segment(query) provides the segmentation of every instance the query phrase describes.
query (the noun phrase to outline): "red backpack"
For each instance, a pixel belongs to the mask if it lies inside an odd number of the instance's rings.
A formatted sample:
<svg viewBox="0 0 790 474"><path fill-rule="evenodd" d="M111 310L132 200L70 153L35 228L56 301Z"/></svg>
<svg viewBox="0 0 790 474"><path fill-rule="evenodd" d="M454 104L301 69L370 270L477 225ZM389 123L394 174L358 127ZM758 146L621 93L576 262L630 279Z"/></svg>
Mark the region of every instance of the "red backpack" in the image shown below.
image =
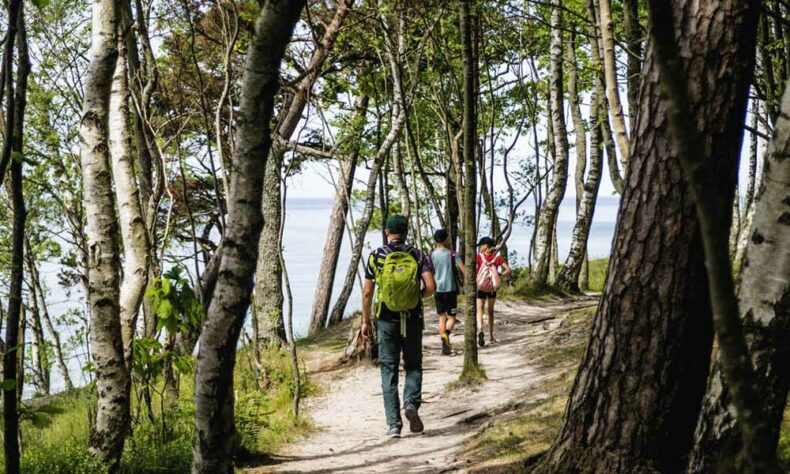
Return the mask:
<svg viewBox="0 0 790 474"><path fill-rule="evenodd" d="M500 287L500 278L497 266L495 264L497 258L495 254L489 261L485 254L481 253L481 264L477 271L476 285L478 290L483 292L490 293L496 292Z"/></svg>

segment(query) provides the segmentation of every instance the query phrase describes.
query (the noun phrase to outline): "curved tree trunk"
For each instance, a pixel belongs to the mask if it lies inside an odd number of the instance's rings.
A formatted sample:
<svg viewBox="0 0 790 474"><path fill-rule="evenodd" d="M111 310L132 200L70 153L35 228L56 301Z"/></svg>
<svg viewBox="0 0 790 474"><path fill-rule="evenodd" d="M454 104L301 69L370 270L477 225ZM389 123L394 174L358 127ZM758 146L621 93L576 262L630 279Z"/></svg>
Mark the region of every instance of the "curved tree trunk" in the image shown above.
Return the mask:
<svg viewBox="0 0 790 474"><path fill-rule="evenodd" d="M306 0L268 0L258 15L247 56L239 106L236 146L233 161L236 172L232 174L228 197L232 204L229 209L226 231L221 246L221 258L216 282L200 340L195 381L195 416L196 438L193 450L192 473L221 474L233 472L232 454L235 440L233 377L237 344L249 304L262 222L261 207L264 171L272 142L270 126L279 79L280 63Z"/></svg>
<svg viewBox="0 0 790 474"><path fill-rule="evenodd" d="M559 208L565 193L568 174L568 144L564 113L563 98L563 34L562 5L561 0L552 0L551 21L551 39L550 56L551 82L550 86L551 104L551 122L554 139L554 163L551 187L542 206L540 219L537 230L535 250L536 265L532 275L532 284L538 288L546 286L549 278L553 240Z"/></svg>
<svg viewBox="0 0 790 474"><path fill-rule="evenodd" d="M129 93L126 63L126 41L119 37L118 46L119 54L114 74L109 105L109 144L120 228L124 252L123 279L120 288L120 304L121 334L123 342L124 359L127 367L131 369L132 343L136 327L137 316L147 284L149 247L147 230L142 211L139 191L135 175L129 126L129 110L128 101Z"/></svg>
<svg viewBox="0 0 790 474"><path fill-rule="evenodd" d="M773 139L765 159L765 177L756 201L753 226L748 232L751 236L740 275L739 310L746 334L750 353L757 375L756 391L761 394L761 404L766 416L769 438L765 441L766 458L775 458L781 424L790 386L790 241L787 195L790 176L790 86L785 92ZM696 473L735 471L742 445L741 431L736 420L729 387L722 370L721 362L717 360L710 378L695 437L695 444L688 471Z"/></svg>
<svg viewBox="0 0 790 474"><path fill-rule="evenodd" d="M93 3L93 26L89 68L86 75L83 113L80 126L81 156L86 214L86 233L88 250L88 302L90 309L90 345L96 376L96 389L98 396L96 418L90 438L90 450L113 467L119 462L130 423L129 370L125 363L121 327L119 299L120 267L118 243L119 235L116 217L108 145L108 118L113 76L118 56L117 44L118 16L116 1L101 0Z"/></svg>
<svg viewBox="0 0 790 474"><path fill-rule="evenodd" d="M257 330L255 335L260 346L278 345L286 339L283 312L282 268L279 256L282 250L282 243L279 237L279 229L282 218L281 181L282 168L286 146L282 143L287 143L293 135L309 102L313 86L320 76L325 62L341 30L343 24L355 0L339 0L333 16L320 40L316 43L304 75L296 85L294 95L284 105L277 119L276 139L271 149L264 173L264 185L267 192L263 195L262 210L264 222L259 244L258 260L255 278L253 316Z"/></svg>
<svg viewBox="0 0 790 474"><path fill-rule="evenodd" d="M355 278L357 274L365 242L365 237L371 221L375 204L376 186L383 167L395 141L396 141L405 122L405 112L402 108L398 119L390 130L376 153L368 179L366 190L365 208L357 225L351 259L346 274L343 287L330 315L330 320L342 320L345 313L345 309L353 288Z"/></svg>
<svg viewBox="0 0 790 474"><path fill-rule="evenodd" d="M590 164L588 176L578 202L576 221L573 231L570 250L563 267L557 279L556 285L561 288L573 292L580 292L580 276L586 257L587 243L592 222L602 174L602 164L601 133L599 112L606 112L601 106L598 93L594 92L592 96L591 119L592 125L590 145Z"/></svg>
<svg viewBox="0 0 790 474"><path fill-rule="evenodd" d="M693 201L687 192L677 156L678 151L671 142L658 86L658 71L651 55L647 59L641 91L640 104L627 182L621 205L606 285L591 330L591 336L571 393L562 429L536 472L569 472L628 473L652 469L662 472L681 472L685 466L708 372L712 339L711 314L701 241ZM694 92L691 103L692 118L706 139L707 159L714 161L722 178L719 189L713 190L731 198L734 187L747 88L750 80L748 28L744 28L744 11L727 3L711 0L692 5L676 0L674 10L683 14L675 26L681 39L680 50L689 84L717 84ZM686 67L704 62L705 67Z"/></svg>
<svg viewBox="0 0 790 474"><path fill-rule="evenodd" d="M342 146L337 152L343 161L340 165L340 179L336 186L336 193L326 237L314 296L310 330L310 334L315 334L325 326L329 311L339 256L346 225L346 218L349 208L359 153L361 145L369 99L365 94L356 99L355 112L351 119L350 129L345 139L349 140L349 146ZM331 325L341 321L330 320Z"/></svg>

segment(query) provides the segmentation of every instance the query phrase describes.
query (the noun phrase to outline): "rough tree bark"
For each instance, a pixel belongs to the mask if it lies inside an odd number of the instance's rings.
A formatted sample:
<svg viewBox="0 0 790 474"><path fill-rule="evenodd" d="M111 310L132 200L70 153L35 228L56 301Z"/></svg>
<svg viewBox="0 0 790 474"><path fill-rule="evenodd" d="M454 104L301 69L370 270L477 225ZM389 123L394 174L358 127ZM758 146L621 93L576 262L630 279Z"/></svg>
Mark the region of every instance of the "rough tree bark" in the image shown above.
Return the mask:
<svg viewBox="0 0 790 474"><path fill-rule="evenodd" d="M684 174L684 178L694 199L704 249L713 322L716 334L720 366L728 384L742 436L739 470L747 472L773 472L778 470L774 459L766 452L769 436L760 396L755 388L756 376L750 359L742 324L739 319L728 241L721 238L731 227L735 185L729 190L729 194L716 192L720 179L715 164L707 158L712 154L705 144L705 136L697 132L688 107L692 96L690 88L683 80L683 68L676 35L683 41L683 34L675 35L675 16L669 0L648 0L651 38L655 63L658 67L663 104L666 110L668 124ZM749 87L753 73L757 19L760 1L733 1L745 21L740 26L743 31L739 39L744 43L746 55L741 58L740 70L748 78L735 98L741 106L739 121L742 129ZM737 174L738 162L736 158L731 174ZM740 152L741 140L732 145Z"/></svg>
<svg viewBox="0 0 790 474"><path fill-rule="evenodd" d="M281 178L283 161L286 148L282 143L288 143L293 135L309 101L313 86L322 73L324 64L355 0L339 0L333 16L320 40L316 43L304 74L296 85L294 95L283 107L277 118L276 138L267 161L264 176L266 191L262 205L264 224L259 243L258 262L255 279L253 316L256 320L258 344L262 346L276 345L285 340L283 312L282 268L279 259L281 244L279 237L279 224L282 218L281 201Z"/></svg>
<svg viewBox="0 0 790 474"><path fill-rule="evenodd" d="M109 145L122 242L124 259L123 266L123 280L120 287L120 313L124 358L127 368L131 368L132 344L136 327L138 311L142 302L148 278L149 249L148 236L141 205L140 195L135 174L129 126L129 92L127 70L127 43L121 35L124 31L119 31L118 49L119 53L113 78L109 107Z"/></svg>
<svg viewBox="0 0 790 474"><path fill-rule="evenodd" d="M90 309L90 344L96 377L97 405L96 418L90 437L90 450L113 468L118 464L130 423L129 371L124 361L119 302L120 262L118 252L118 231L113 194L108 143L108 116L112 82L118 56L117 44L118 16L116 2L109 0L96 0L93 4L92 16L93 22L89 68L86 75L82 118L80 124L81 159L86 219L86 233L88 249L88 302Z"/></svg>
<svg viewBox="0 0 790 474"><path fill-rule="evenodd" d="M790 386L790 255L790 205L787 198L787 191L790 186L790 87L786 87L772 141L766 156L766 170L761 188L756 198L754 220L740 276L739 297L739 311L746 335L752 362L758 375L755 388L761 395L761 404L765 413L768 437L765 441L766 458L775 458L780 428ZM711 375L695 435L695 444L689 467L691 473L725 472L734 470L742 443L741 431L737 423L729 386L722 370L721 363L717 360Z"/></svg>
<svg viewBox="0 0 790 474"><path fill-rule="evenodd" d="M237 344L249 304L262 225L261 205L263 190L263 174L272 143L270 124L273 115L274 97L278 89L280 63L306 0L268 0L256 19L246 61L237 121L236 146L232 162L235 170L231 177L227 226L221 247L218 275L200 339L195 382L196 439L193 450L192 472L210 474L233 473L232 455L235 439L233 376Z"/></svg>
<svg viewBox="0 0 790 474"><path fill-rule="evenodd" d="M346 216L348 212L354 182L354 178L361 145L369 99L366 95L361 95L356 102L349 130L341 140L346 140L347 145L343 144L335 151L342 161L340 165L340 178L337 184L336 192L324 246L313 302L310 330L310 334L314 334L325 327L329 311L339 256L346 225ZM332 320L331 323L341 322Z"/></svg>
<svg viewBox="0 0 790 474"><path fill-rule="evenodd" d="M679 472L684 470L708 373L712 340L711 313L701 242L693 201L686 190L675 147L670 139L665 109L658 95L658 69L649 55L643 73L640 102L626 187L623 195L607 281L591 330L591 336L571 393L562 429L536 472L631 472L653 469L662 472ZM683 41L679 45L688 84L709 84L692 90L691 114L710 151L706 159L714 161L722 181L716 191L732 199L745 107L745 92L752 74L747 69L749 54L743 11L731 2L710 0L693 4L678 0L672 4L679 17L676 28Z"/></svg>
<svg viewBox="0 0 790 474"><path fill-rule="evenodd" d="M531 276L534 287L543 287L547 285L551 263L551 255L553 243L553 237L560 205L565 193L568 174L568 141L565 123L563 99L563 24L562 13L563 9L561 0L552 0L551 21L550 65L551 77L550 89L551 101L551 120L554 150L554 162L551 187L542 206L540 219L537 231L535 249L535 268Z"/></svg>

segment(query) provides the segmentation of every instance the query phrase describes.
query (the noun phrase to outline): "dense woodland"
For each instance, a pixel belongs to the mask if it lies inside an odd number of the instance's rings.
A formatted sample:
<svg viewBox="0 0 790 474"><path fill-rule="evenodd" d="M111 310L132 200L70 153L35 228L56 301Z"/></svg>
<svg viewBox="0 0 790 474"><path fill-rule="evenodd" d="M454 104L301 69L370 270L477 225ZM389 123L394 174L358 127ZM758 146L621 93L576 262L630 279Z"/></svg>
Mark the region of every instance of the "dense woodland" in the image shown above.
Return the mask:
<svg viewBox="0 0 790 474"><path fill-rule="evenodd" d="M299 425L299 399L309 394L293 331L293 295L283 250L289 188L304 170L320 170L336 188L329 228L315 243L323 247L310 315L309 338L351 317L349 302L371 243L379 244L388 215L401 214L410 220L410 239L428 250L434 228L448 228L455 247L474 272L476 240L491 234L504 258L520 256L517 284L532 294L573 294L589 290L588 240L601 187L615 189L620 205L606 279L558 436L550 449L523 469L535 472L778 472L777 446L790 383L790 7L786 0L375 0L3 0L2 27L0 198L0 304L5 472L120 472L154 472L139 462L147 451L178 449L164 472L232 473L236 461L269 439L251 424L248 407L262 403L289 414L282 423ZM42 402L80 392L88 417L74 422L90 436L47 453L35 450L24 429L44 420ZM477 356L473 278L466 278L462 382L471 383L485 375ZM557 249L557 223L560 204L575 198L576 220L566 258ZM348 362L373 358L376 348L351 325L345 354ZM508 246L514 227L533 232L527 248ZM47 464L49 456L75 460L73 465ZM339 258L344 241L352 247L350 259Z"/></svg>

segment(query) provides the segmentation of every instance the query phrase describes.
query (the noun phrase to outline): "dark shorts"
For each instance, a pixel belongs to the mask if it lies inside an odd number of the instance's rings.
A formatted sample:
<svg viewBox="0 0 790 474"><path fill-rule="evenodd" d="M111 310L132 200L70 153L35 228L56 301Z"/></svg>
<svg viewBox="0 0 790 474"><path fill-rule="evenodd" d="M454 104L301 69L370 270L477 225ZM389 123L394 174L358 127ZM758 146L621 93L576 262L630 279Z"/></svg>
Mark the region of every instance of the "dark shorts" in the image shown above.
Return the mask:
<svg viewBox="0 0 790 474"><path fill-rule="evenodd" d="M476 293L476 298L479 299L485 300L490 299L496 299L497 294L496 290L495 292L486 292L478 290Z"/></svg>
<svg viewBox="0 0 790 474"><path fill-rule="evenodd" d="M437 314L446 314L452 317L455 317L457 313L457 294L454 292L448 292L444 293L440 292L434 295L434 298Z"/></svg>

